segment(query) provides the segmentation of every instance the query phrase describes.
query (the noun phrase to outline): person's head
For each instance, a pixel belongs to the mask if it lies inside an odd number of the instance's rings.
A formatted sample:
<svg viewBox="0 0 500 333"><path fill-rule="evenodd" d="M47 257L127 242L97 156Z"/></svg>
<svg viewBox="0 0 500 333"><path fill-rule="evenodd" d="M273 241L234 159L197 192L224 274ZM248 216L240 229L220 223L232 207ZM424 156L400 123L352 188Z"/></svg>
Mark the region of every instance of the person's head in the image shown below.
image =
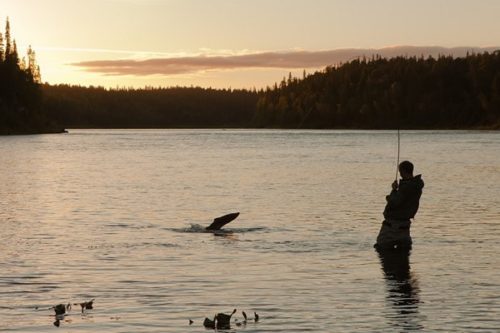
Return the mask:
<svg viewBox="0 0 500 333"><path fill-rule="evenodd" d="M411 178L413 177L413 173L414 167L412 163L408 161L404 161L399 164L399 171L402 178L405 179Z"/></svg>

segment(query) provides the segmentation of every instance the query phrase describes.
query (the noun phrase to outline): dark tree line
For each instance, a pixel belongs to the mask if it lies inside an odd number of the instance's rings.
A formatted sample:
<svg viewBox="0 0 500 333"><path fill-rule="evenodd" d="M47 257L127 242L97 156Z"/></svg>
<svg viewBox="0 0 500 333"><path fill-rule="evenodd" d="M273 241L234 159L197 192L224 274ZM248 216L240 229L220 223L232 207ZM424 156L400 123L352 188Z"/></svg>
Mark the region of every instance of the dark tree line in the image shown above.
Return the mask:
<svg viewBox="0 0 500 333"><path fill-rule="evenodd" d="M67 128L164 128L241 127L250 127L258 97L256 92L246 90L191 88L180 87L172 88L120 89L107 89L100 87L87 87L63 85L43 85L43 108L48 117Z"/></svg>
<svg viewBox="0 0 500 333"><path fill-rule="evenodd" d="M19 134L45 132L50 130L45 117L40 112L41 95L40 84L40 69L36 63L35 52L29 47L26 57L20 59L17 48L16 41L12 38L9 20L7 18L4 34L0 33L0 134Z"/></svg>
<svg viewBox="0 0 500 333"><path fill-rule="evenodd" d="M253 125L257 127L304 128L363 128L376 129L400 127L405 128L500 128L500 50L490 54L486 53L469 55L465 58L441 57L437 59L420 57L401 57L386 59L377 56L370 59L358 59L337 67L328 67L323 71L298 79L290 76L278 85L267 89L258 100Z"/></svg>
<svg viewBox="0 0 500 333"><path fill-rule="evenodd" d="M386 59L376 56L369 59L360 59L335 67L328 67L323 71L299 78L289 77L265 91L223 90L195 88L104 89L100 87L58 86L43 85L43 107L49 118L67 127L127 128L192 127L252 127L275 128L365 128L369 129L396 128L500 128L500 51L492 53L474 54L463 58L441 57L437 59L420 57Z"/></svg>
<svg viewBox="0 0 500 333"><path fill-rule="evenodd" d="M201 127L330 128L500 128L500 52L469 55L463 58L444 57L432 58L401 57L385 59L378 56L356 60L309 75L304 74L302 78L287 77L273 87L259 91L190 87L127 89L108 89L97 87L40 84L40 68L36 65L35 52L29 47L27 56L20 59L15 40L11 38L10 24L7 18L5 33L0 35L0 134L60 132L62 128L162 128Z"/></svg>

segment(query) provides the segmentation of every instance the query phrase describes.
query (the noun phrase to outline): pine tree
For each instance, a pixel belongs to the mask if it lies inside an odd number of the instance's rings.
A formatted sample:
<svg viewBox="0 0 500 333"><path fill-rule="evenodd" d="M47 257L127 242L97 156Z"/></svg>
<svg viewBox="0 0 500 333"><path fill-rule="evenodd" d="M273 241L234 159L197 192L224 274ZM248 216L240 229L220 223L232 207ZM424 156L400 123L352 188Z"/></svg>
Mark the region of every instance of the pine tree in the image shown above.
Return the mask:
<svg viewBox="0 0 500 333"><path fill-rule="evenodd" d="M17 49L17 45L15 40L13 40L12 49L10 56L11 62L14 64L19 65L19 57Z"/></svg>
<svg viewBox="0 0 500 333"><path fill-rule="evenodd" d="M28 58L26 70L27 70L29 75L30 75L34 82L39 83L41 82L40 72L39 67L36 63L36 54L34 50L32 49L31 45L29 45L27 53Z"/></svg>
<svg viewBox="0 0 500 333"><path fill-rule="evenodd" d="M0 36L0 134L27 133L34 133L47 131L47 126L45 117L40 111L41 104L40 75L40 71L35 59L35 53L30 46L28 50L28 56L20 59L16 42L12 37L9 19L7 17L5 28L5 34Z"/></svg>
<svg viewBox="0 0 500 333"><path fill-rule="evenodd" d="M34 78L35 82L40 83L41 83L41 75L40 66L38 65L37 64L36 69L34 74Z"/></svg>
<svg viewBox="0 0 500 333"><path fill-rule="evenodd" d="M4 47L4 42L2 33L0 31L0 61L1 63L4 59L5 50Z"/></svg>
<svg viewBox="0 0 500 333"><path fill-rule="evenodd" d="M5 53L4 57L6 61L11 52L11 43L10 24L9 19L7 16L5 31Z"/></svg>

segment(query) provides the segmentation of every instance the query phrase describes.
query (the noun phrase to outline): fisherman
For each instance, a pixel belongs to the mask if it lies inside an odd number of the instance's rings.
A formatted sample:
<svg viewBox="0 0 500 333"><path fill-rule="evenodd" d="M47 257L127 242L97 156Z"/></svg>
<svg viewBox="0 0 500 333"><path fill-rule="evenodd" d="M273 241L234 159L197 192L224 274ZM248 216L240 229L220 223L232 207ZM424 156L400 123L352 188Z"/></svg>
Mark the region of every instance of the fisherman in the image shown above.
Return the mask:
<svg viewBox="0 0 500 333"><path fill-rule="evenodd" d="M413 176L414 165L408 161L402 161L398 167L401 178L399 182L396 179L392 184L392 190L390 194L386 196L387 203L383 214L385 219L382 224L376 243L374 247L378 249L411 248L412 242L410 231L411 219L413 219L419 207L419 200L421 196L424 185L421 175Z"/></svg>

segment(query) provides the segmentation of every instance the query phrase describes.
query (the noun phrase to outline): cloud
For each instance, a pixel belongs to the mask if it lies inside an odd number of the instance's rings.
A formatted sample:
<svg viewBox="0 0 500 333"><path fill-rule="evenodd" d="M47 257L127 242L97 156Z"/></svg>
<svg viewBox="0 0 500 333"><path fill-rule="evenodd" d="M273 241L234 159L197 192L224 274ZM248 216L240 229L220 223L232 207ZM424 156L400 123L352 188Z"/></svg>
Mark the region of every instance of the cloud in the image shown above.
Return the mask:
<svg viewBox="0 0 500 333"><path fill-rule="evenodd" d="M429 56L436 57L440 55L450 55L456 57L463 57L469 52L481 53L486 51L491 52L500 48L496 47L488 47L484 48L474 47L460 47L448 48L436 46L396 46L377 49L360 49L352 48L318 51L310 51L298 50L262 52L242 54L230 54L214 55L207 53L199 55L172 57L163 57L144 59L128 59L106 60L84 61L70 64L86 71L114 76L129 75L137 76L160 75L171 75L219 70L256 69L305 69L320 68L345 62L364 56L368 58L374 55L378 55L389 58L399 56Z"/></svg>

